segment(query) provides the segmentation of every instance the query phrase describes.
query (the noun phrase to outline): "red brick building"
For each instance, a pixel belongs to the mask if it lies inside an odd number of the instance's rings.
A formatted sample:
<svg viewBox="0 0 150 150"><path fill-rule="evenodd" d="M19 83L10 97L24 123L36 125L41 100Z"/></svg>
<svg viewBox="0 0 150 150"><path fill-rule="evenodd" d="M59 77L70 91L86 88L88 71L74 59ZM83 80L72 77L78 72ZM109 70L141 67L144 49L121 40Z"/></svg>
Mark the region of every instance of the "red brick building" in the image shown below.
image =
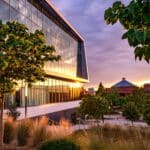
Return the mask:
<svg viewBox="0 0 150 150"><path fill-rule="evenodd" d="M144 84L144 91L145 93L149 93L150 95L150 83L146 83L148 84Z"/></svg>
<svg viewBox="0 0 150 150"><path fill-rule="evenodd" d="M112 86L111 88L115 88L119 90L118 91L121 96L125 96L133 93L133 90L134 92L136 88L137 90L137 86L132 83L128 81L124 78L122 78L122 80Z"/></svg>

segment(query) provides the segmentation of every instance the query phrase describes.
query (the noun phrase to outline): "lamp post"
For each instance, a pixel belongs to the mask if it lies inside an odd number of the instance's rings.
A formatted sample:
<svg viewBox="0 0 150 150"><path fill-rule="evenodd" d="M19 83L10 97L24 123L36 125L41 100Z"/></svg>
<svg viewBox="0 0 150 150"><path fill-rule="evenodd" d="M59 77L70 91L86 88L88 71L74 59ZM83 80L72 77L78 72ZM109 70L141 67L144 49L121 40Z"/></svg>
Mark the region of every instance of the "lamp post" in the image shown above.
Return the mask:
<svg viewBox="0 0 150 150"><path fill-rule="evenodd" d="M27 99L28 93L28 85L29 84L25 83L25 118L27 118L27 103L28 97Z"/></svg>

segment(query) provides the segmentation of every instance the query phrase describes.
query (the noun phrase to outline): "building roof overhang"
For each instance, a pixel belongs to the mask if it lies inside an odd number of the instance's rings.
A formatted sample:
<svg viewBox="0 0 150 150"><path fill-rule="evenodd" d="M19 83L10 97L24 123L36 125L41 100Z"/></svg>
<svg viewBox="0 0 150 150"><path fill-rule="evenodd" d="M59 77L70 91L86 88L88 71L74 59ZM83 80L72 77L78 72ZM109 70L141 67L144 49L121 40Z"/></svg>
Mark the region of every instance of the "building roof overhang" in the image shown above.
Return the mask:
<svg viewBox="0 0 150 150"><path fill-rule="evenodd" d="M70 23L62 14L58 11L50 1L51 0L35 0L41 5L42 5L43 8L55 18L55 21L60 23L66 31L70 32L70 34L71 34L79 41L83 42L84 40L84 39L78 32Z"/></svg>
<svg viewBox="0 0 150 150"><path fill-rule="evenodd" d="M45 70L47 77L49 77L62 80L66 81L77 82L83 83L87 83L90 81L87 79L81 78L68 75L66 75L59 73L53 72L46 70Z"/></svg>
<svg viewBox="0 0 150 150"><path fill-rule="evenodd" d="M71 25L67 19L66 20L64 16L62 16L59 12L53 5L50 1L51 0L39 0L33 1L35 0L28 0L32 3L35 2L39 5L43 7L40 8L43 9L47 12L45 12L50 18L51 19L65 31L73 37L73 38L82 43L85 44L84 41L83 37L79 34L77 30ZM84 78L77 77L73 77L68 75L61 74L53 72L48 72L48 74L46 70L47 76L56 78L61 79L62 79L75 82L80 82L85 83L89 82L89 80ZM84 48L85 54L85 58L86 56L86 49L84 46L85 50ZM86 61L86 67L87 65L87 59Z"/></svg>
<svg viewBox="0 0 150 150"><path fill-rule="evenodd" d="M128 81L124 78L121 78L123 79L119 82L113 85L112 88L123 88L134 87L138 87L132 83Z"/></svg>

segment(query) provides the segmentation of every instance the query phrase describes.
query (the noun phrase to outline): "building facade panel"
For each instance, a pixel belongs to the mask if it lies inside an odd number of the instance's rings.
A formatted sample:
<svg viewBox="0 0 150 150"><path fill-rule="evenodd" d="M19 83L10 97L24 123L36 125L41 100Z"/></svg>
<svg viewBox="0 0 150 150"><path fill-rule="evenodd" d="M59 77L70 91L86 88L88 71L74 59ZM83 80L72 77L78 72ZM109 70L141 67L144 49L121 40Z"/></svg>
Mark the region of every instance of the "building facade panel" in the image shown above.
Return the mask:
<svg viewBox="0 0 150 150"><path fill-rule="evenodd" d="M49 77L47 78L45 82L38 82L32 85L32 87L28 88L28 105L31 106L51 103L58 102L74 100L79 98L81 89L83 83L76 81L76 78L80 78L83 79L88 80L88 76L86 63L84 42L74 31L74 30L70 28L66 21L66 24L63 19L57 19L58 15L48 3L44 0L38 1L40 0L0 0L0 18L4 23L8 21L13 21L15 20L26 25L32 33L33 32L38 29L43 31L45 35L46 39L46 43L54 46L56 50L56 54L61 55L61 60L57 62L50 62L46 63L44 68L48 73ZM18 106L24 106L25 102L25 84L22 82L20 82L15 95L10 95L6 96L6 105L9 105L15 98ZM53 73L53 77L51 77L51 72ZM68 81L68 78L73 79ZM64 78L61 77L64 76Z"/></svg>
<svg viewBox="0 0 150 150"><path fill-rule="evenodd" d="M148 84L144 84L144 92L150 94L150 83L146 83Z"/></svg>

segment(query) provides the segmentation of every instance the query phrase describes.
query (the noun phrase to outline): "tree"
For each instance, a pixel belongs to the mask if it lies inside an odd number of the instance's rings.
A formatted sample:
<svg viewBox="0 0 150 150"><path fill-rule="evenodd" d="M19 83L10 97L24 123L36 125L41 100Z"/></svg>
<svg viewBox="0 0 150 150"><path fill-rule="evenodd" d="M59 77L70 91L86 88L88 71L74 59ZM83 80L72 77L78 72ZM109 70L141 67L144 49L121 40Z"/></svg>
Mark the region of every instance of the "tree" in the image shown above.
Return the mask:
<svg viewBox="0 0 150 150"><path fill-rule="evenodd" d="M150 97L149 100L146 101L144 107L144 111L143 116L144 114L144 120L148 123L146 124L150 125Z"/></svg>
<svg viewBox="0 0 150 150"><path fill-rule="evenodd" d="M150 11L150 5L149 0L131 0L131 2L126 6L120 1L116 1L113 5L112 7L108 8L105 12L104 18L107 24L112 24L112 25L118 22L119 21L121 25L122 25L126 32L123 34L122 39L127 39L130 46L134 47L135 49L134 51L136 60L138 57L140 61L141 60L144 58L149 64L150 58L150 14L149 9Z"/></svg>
<svg viewBox="0 0 150 150"><path fill-rule="evenodd" d="M123 116L127 117L125 118L131 121L132 123L133 126L133 121L134 121L138 120L140 116L139 112L137 108L133 102L128 102L125 107L123 112Z"/></svg>
<svg viewBox="0 0 150 150"><path fill-rule="evenodd" d="M109 92L107 93L106 97L109 102L111 106L116 106L120 105L120 96L117 89L115 88L111 88Z"/></svg>
<svg viewBox="0 0 150 150"><path fill-rule="evenodd" d="M145 105L145 100L146 102L148 98L147 94L145 94L143 89L138 88L138 89L135 90L132 94L125 97L126 103L131 102L133 102L136 106L140 114L143 114L143 112L145 108L144 103Z"/></svg>
<svg viewBox="0 0 150 150"><path fill-rule="evenodd" d="M103 122L104 124L104 115L108 113L109 111L109 103L107 99L103 97L98 97L99 102L99 106L101 115L100 115Z"/></svg>
<svg viewBox="0 0 150 150"><path fill-rule="evenodd" d="M147 102L147 97L148 99L147 94L144 93L144 90L139 88L140 89L137 89L133 92L132 97L133 97L133 101L136 105L140 113L143 114L144 108L145 110L144 104L146 100Z"/></svg>
<svg viewBox="0 0 150 150"><path fill-rule="evenodd" d="M97 92L96 90L96 95L103 96L105 95L105 89L101 81L98 88Z"/></svg>
<svg viewBox="0 0 150 150"><path fill-rule="evenodd" d="M77 124L77 112L73 112L71 115L71 123L76 124Z"/></svg>
<svg viewBox="0 0 150 150"><path fill-rule="evenodd" d="M16 103L11 104L8 108L8 112L7 113L8 117L12 117L13 119L14 120L18 120L16 119L20 116L20 112L16 110L18 109L17 108Z"/></svg>
<svg viewBox="0 0 150 150"><path fill-rule="evenodd" d="M97 96L93 96L89 95L85 97L84 97L81 103L80 102L80 106L79 110L82 115L88 115L88 116L93 118L97 120L101 119L100 118L104 121L104 114L106 114L109 110L109 104L107 100L103 97Z"/></svg>
<svg viewBox="0 0 150 150"><path fill-rule="evenodd" d="M102 131L99 124L99 119L101 118L103 121L104 123L104 114L106 114L109 110L109 104L107 100L103 97L99 96L90 95L86 96L85 96L80 104L79 111L81 114L82 115L87 115L91 118L96 119L97 125L97 132L100 139L102 134L101 131L102 133Z"/></svg>
<svg viewBox="0 0 150 150"><path fill-rule="evenodd" d="M51 46L45 44L45 39L44 35L41 31L37 30L33 33L30 33L27 27L26 26L15 21L4 24L0 20L0 75L0 106L1 110L0 127L0 148L3 149L3 116L4 104L5 94L8 93L12 92L15 88L14 87L19 83L16 81L22 80L28 83L32 83L38 81L38 80L43 81L44 81L46 74L43 67L45 62L50 61L57 61L61 58L60 57L55 55L55 47Z"/></svg>

